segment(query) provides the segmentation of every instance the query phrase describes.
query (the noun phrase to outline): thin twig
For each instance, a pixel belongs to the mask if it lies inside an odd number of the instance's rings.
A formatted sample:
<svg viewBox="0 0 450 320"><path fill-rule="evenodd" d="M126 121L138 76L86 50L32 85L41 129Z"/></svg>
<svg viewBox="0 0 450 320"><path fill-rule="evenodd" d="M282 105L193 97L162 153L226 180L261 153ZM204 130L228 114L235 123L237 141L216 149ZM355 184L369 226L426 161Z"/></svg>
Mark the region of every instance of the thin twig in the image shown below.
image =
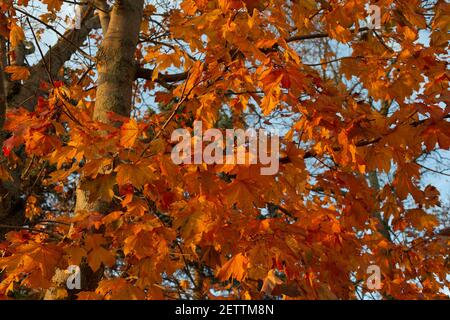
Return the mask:
<svg viewBox="0 0 450 320"><path fill-rule="evenodd" d="M54 82L50 71L49 66L48 66L43 53L36 36L33 28L28 17L27 16L26 20L30 28L35 41L41 56L45 69L49 78L51 84L54 86Z"/></svg>
<svg viewBox="0 0 450 320"><path fill-rule="evenodd" d="M78 46L76 45L63 34L53 27L40 19L32 15L27 12L16 7L13 9L23 14L28 18L31 18L42 24L46 27L54 32L67 42L83 55L83 56L89 60L94 61L95 61L95 58L91 56ZM87 11L86 16L90 13L88 12Z"/></svg>
<svg viewBox="0 0 450 320"><path fill-rule="evenodd" d="M44 230L37 229L28 227L18 226L13 226L0 224L0 229L22 230L26 230L32 232L39 233L43 233L49 235L58 239L62 239L61 235L57 234Z"/></svg>

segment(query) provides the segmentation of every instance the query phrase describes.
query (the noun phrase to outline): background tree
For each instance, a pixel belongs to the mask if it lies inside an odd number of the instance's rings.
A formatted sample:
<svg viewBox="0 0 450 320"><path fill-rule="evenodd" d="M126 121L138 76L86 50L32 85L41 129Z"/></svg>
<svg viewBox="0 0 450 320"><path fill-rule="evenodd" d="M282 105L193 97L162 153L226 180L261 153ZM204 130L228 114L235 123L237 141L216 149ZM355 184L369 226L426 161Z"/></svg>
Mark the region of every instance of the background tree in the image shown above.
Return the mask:
<svg viewBox="0 0 450 320"><path fill-rule="evenodd" d="M444 1L378 0L315 1L249 0L185 1L92 0L81 3L58 0L2 0L0 18L1 51L0 98L2 152L0 167L0 235L6 239L0 245L0 297L62 299L131 299L222 298L353 299L357 298L414 299L445 298L448 285L448 209L441 199L439 178L425 179L430 172L436 177L448 177L447 151L450 147L447 68L449 4ZM171 160L171 133L178 128L192 129L194 120L202 120L204 127L277 129L283 134L279 173L273 176L260 176L260 165L176 165ZM65 285L68 265L80 265L82 273L82 290L68 291ZM373 264L381 269L383 287L375 292L366 291L367 268ZM368 5L381 7L380 26L368 24ZM76 8L81 20L74 23L68 16L68 8Z"/></svg>

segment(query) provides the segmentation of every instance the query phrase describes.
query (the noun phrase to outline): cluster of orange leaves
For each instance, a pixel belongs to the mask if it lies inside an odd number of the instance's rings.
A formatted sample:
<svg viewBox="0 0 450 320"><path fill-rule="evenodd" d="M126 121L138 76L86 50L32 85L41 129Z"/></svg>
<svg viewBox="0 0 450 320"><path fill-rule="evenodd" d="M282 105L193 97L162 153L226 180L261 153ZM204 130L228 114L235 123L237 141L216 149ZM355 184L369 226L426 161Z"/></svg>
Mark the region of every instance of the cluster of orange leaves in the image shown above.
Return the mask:
<svg viewBox="0 0 450 320"><path fill-rule="evenodd" d="M157 139L152 139L163 125L169 114L145 115L135 119L111 114L111 125L92 120L92 91L84 91L94 77L77 82L80 72L73 71L73 82L52 88L47 99L41 98L34 112L19 109L9 112L6 128L12 135L2 148L11 163L19 160L13 151L24 145L25 154L53 167L41 182L63 196L67 190L63 187L76 175L82 177L91 202L100 201L112 204L115 209L105 215L98 212L43 212L38 208L40 199L32 196L27 206L27 217L31 220L44 217L57 222L48 233L26 231L10 232L1 247L0 268L4 269L0 292L5 296L22 286L39 292L58 287L56 298L65 298L68 294L55 279L55 274L71 265L87 265L93 271L115 270L95 287L77 294L79 299L168 298L173 292L163 277L181 274L187 265L211 271L211 275L200 282L202 293L212 299L225 290L234 298L261 298L263 294L282 295L286 298L354 298L358 288L364 285L367 267L374 264L381 267L383 279L382 296L396 298L437 298L448 274L448 242L434 236L433 229L439 225L438 219L427 210L439 205L439 193L434 186L420 187L420 167L414 161L425 151L450 148L450 126L446 118L449 108L441 105L448 101L448 76L445 63L436 57L446 51L449 5L441 1L431 27L429 48L417 42L419 30L425 28L425 18L416 11L419 0L382 0L377 2L382 8L395 7L382 15L383 24L392 26L382 32L382 41L373 33L360 40L354 23L364 18L366 1L291 1L183 0L181 9L170 12L170 30L174 39L182 39L193 52L203 53L204 61L192 61L182 49L163 54L161 46L140 46L139 63L155 65L155 74L172 66L189 71L188 80L169 92L161 91L156 94L158 103L185 98L181 115L169 124ZM194 117L213 127L223 105L228 105L235 116L248 111L250 102L259 105L265 116L282 109L291 115L291 127L283 142L281 167L277 176L261 176L258 165L174 165L170 158L170 133ZM357 94L350 93L344 83L325 80L318 70L307 65L289 42L293 21L299 36L318 32L311 19L321 7L321 29L334 39L352 46L351 57L342 61L339 71L349 79L356 77L374 100L397 102L398 106L388 117L374 109ZM373 171L391 173L394 178L378 191L369 186L366 174ZM386 238L375 212L382 212L392 235L404 232L404 241ZM335 163L333 169L314 172L308 162L313 159ZM9 40L24 38L12 20ZM58 10L62 1L44 1L50 10ZM9 69L19 79L29 76L23 69ZM157 89L155 82L147 81L139 90ZM189 290L188 275L178 277L184 289ZM389 41L398 43L402 50L387 50ZM7 168L0 166L2 179L8 179ZM415 201L412 209L404 204L409 196ZM423 88L414 101L408 100L423 84ZM148 26L143 26L143 32L151 32Z"/></svg>

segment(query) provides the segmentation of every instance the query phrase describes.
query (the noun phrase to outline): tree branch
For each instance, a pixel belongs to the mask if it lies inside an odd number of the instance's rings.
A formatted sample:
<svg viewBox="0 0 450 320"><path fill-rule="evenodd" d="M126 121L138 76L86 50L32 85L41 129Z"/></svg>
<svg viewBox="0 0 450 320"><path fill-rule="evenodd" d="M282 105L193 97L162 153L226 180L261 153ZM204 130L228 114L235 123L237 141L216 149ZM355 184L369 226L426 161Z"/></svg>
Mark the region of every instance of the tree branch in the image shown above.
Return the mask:
<svg viewBox="0 0 450 320"><path fill-rule="evenodd" d="M79 51L84 42L91 31L100 27L99 19L95 16L92 8L89 8L83 18L80 29L74 29L68 30L46 54L43 59L33 66L30 71L31 75L29 79L22 85L18 91L13 93L9 92L8 97L8 107L15 107L23 106L29 110L33 110L36 103L40 84L46 74L46 70L45 61L49 62L49 67L52 78L56 78L59 71L75 52ZM25 11L19 11L23 13ZM87 54L83 54L85 57Z"/></svg>
<svg viewBox="0 0 450 320"><path fill-rule="evenodd" d="M156 81L166 82L168 83L172 82L176 82L186 80L188 76L188 72L182 72L184 73L172 74L165 74L159 73L157 78ZM141 79L152 80L154 72L154 69L138 68L136 72L136 77L137 79Z"/></svg>

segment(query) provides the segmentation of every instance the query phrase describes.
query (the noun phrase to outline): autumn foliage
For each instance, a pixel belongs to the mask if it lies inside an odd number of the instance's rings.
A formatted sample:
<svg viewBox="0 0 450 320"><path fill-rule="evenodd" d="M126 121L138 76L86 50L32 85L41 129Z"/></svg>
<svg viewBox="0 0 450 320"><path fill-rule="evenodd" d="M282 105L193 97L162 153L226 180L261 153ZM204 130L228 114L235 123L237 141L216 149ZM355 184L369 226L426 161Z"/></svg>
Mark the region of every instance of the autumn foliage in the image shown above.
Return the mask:
<svg viewBox="0 0 450 320"><path fill-rule="evenodd" d="M295 1L265 0L104 1L85 1L80 28L74 28L66 16L72 5L60 0L0 0L0 33L2 41L1 131L2 154L0 158L0 299L21 299L255 299L280 297L286 299L353 299L370 296L386 299L426 299L447 298L444 288L449 285L449 237L444 233L448 216L437 186L423 183L427 156L450 149L448 76L449 4L444 1L394 0ZM276 175L260 175L260 165L175 165L171 159L171 133L178 128L192 129L193 121L202 121L204 128L270 128L282 131L280 169ZM373 264L380 267L382 287L372 293L366 288L367 268ZM81 267L82 289L66 289L67 268L73 264ZM368 4L381 7L380 27L367 28ZM35 50L31 55L24 53L31 43ZM49 49L49 34L57 40Z"/></svg>

